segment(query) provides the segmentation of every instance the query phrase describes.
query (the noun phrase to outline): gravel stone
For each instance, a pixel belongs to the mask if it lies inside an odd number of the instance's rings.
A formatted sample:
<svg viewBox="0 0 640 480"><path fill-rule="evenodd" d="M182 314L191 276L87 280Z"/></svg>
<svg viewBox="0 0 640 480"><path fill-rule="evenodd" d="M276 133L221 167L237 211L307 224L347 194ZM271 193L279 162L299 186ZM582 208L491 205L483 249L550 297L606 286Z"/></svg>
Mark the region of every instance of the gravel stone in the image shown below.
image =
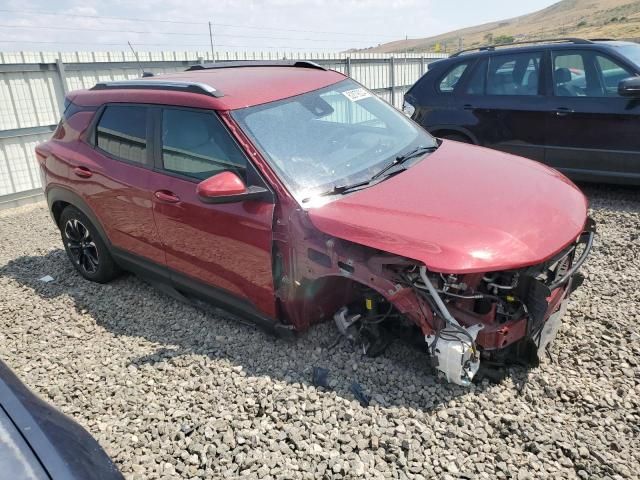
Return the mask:
<svg viewBox="0 0 640 480"><path fill-rule="evenodd" d="M129 274L103 286L86 281L76 274L65 255L60 238L43 203L0 212L0 357L40 396L77 420L96 437L128 479L225 478L370 478L375 479L480 478L586 478L619 479L640 477L640 188L585 186L599 231L592 255L582 270L587 280L575 293L549 359L535 369L510 368L504 381L496 385L484 381L468 389L440 382L427 367L427 354L395 341L383 356L368 359L342 342L331 349L338 332L330 322L316 327L290 344L237 321L231 314L212 308L198 309L178 302ZM312 386L313 367L328 368L331 388ZM349 388L356 381L372 399L370 407L362 407ZM54 278L49 283L38 280L47 275Z"/></svg>

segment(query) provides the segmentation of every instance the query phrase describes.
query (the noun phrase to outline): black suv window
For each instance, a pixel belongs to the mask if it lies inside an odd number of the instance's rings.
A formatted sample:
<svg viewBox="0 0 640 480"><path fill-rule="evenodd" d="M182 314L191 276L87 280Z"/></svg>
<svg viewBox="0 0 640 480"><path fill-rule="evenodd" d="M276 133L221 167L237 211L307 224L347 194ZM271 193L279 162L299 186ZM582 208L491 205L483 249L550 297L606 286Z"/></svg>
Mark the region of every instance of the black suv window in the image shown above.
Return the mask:
<svg viewBox="0 0 640 480"><path fill-rule="evenodd" d="M485 58L477 63L472 72L467 83L465 90L466 94L473 95L483 95L485 92L486 79L487 71L487 66L488 62Z"/></svg>
<svg viewBox="0 0 640 480"><path fill-rule="evenodd" d="M524 53L497 55L490 57L487 79L487 95L537 95L539 85L541 52L522 52Z"/></svg>
<svg viewBox="0 0 640 480"><path fill-rule="evenodd" d="M96 143L97 147L112 156L123 160L145 165L147 156L147 108L142 106L109 105L105 108L97 125L96 132Z"/></svg>
<svg viewBox="0 0 640 480"><path fill-rule="evenodd" d="M214 112L166 108L162 115L162 165L165 170L202 180L210 177L224 170L232 170L246 180L246 158Z"/></svg>
<svg viewBox="0 0 640 480"><path fill-rule="evenodd" d="M453 66L447 71L441 79L438 85L438 90L443 93L452 93L468 66L469 62L460 63Z"/></svg>
<svg viewBox="0 0 640 480"><path fill-rule="evenodd" d="M632 72L609 57L591 50L577 51L554 51L553 62L554 95L558 96L589 97L605 97L618 95L617 88L620 81L626 78L633 76Z"/></svg>

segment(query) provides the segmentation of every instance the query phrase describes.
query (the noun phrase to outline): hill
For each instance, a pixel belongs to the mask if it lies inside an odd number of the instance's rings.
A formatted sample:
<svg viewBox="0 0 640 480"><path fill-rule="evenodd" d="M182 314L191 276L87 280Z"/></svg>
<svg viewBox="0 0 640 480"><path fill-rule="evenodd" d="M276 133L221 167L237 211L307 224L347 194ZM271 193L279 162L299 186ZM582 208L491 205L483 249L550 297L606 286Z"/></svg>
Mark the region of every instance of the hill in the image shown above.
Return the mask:
<svg viewBox="0 0 640 480"><path fill-rule="evenodd" d="M563 0L544 9L532 13L509 19L466 28L431 37L394 41L358 51L381 52L391 53L398 52L452 52L460 49L496 43L504 43L544 38L565 37L598 38L622 38L631 39L640 38L640 1L618 0Z"/></svg>

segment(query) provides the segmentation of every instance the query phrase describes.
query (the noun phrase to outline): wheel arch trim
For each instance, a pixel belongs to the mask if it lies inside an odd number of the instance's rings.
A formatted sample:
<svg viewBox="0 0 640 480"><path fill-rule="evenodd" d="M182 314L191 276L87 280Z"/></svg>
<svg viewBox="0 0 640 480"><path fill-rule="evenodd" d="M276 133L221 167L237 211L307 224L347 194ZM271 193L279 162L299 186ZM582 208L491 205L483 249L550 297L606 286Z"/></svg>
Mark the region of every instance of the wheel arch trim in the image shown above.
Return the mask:
<svg viewBox="0 0 640 480"><path fill-rule="evenodd" d="M100 221L93 211L81 196L65 187L59 186L52 186L46 189L46 197L49 209L54 221L59 228L58 220L55 216L54 209L54 205L59 202L68 204L76 208L84 214L91 222L106 245L111 249L112 245L107 234Z"/></svg>
<svg viewBox="0 0 640 480"><path fill-rule="evenodd" d="M440 124L442 125L433 125L428 127L428 131L433 135L437 137L436 132L446 130L462 134L469 138L475 145L481 145L478 141L477 137L469 130L467 128L455 125Z"/></svg>

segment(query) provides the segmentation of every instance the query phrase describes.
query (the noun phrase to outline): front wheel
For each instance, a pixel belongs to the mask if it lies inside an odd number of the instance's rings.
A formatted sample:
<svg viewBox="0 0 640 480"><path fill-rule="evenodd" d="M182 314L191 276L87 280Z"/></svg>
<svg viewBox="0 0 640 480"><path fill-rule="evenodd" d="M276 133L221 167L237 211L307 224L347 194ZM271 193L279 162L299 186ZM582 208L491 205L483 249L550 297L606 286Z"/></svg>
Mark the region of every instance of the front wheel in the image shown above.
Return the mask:
<svg viewBox="0 0 640 480"><path fill-rule="evenodd" d="M60 217L59 225L65 250L75 269L86 279L100 283L105 283L116 277L119 271L107 247L88 218L75 207L68 206L63 211Z"/></svg>

